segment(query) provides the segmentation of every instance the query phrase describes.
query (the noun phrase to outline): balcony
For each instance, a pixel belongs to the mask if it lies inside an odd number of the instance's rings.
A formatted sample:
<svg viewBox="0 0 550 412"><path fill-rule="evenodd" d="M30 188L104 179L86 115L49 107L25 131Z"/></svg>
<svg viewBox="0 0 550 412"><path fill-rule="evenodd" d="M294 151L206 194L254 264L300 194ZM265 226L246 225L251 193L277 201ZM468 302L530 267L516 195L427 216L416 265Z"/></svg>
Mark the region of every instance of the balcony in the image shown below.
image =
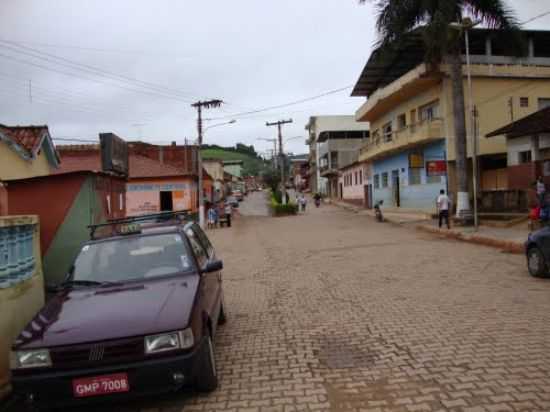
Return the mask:
<svg viewBox="0 0 550 412"><path fill-rule="evenodd" d="M361 148L359 158L360 161L372 160L398 152L412 147L418 145L433 142L444 138L443 124L442 120L438 118L432 119L413 124L387 135L381 136L373 137L371 142Z"/></svg>

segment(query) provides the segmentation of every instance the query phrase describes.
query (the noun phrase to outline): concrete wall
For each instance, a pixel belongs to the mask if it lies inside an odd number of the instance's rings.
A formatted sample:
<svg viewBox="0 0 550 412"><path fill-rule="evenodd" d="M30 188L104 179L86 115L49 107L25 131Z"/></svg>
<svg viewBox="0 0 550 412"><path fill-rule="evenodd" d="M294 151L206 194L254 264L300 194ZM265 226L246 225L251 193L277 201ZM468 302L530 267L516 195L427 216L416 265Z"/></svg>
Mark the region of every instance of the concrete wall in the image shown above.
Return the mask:
<svg viewBox="0 0 550 412"><path fill-rule="evenodd" d="M44 283L42 271L38 217L34 216L5 216L0 218L0 230L25 225L30 225L34 226L32 241L32 254L34 258L34 267L31 271L29 278L5 288L0 288L0 389L9 381L9 353L13 340L44 304ZM0 277L10 273L4 273L3 266L0 261ZM0 234L0 249L6 246Z"/></svg>
<svg viewBox="0 0 550 412"><path fill-rule="evenodd" d="M0 140L0 180L20 179L38 176L49 175L51 171L50 164L48 160L46 152L44 150L40 151L35 159L31 160L25 160L4 142Z"/></svg>
<svg viewBox="0 0 550 412"><path fill-rule="evenodd" d="M409 155L410 151L405 151L398 154L374 162L373 167L373 182L374 180L374 175L379 175L380 183L380 189L373 188L373 199L375 203L380 200L384 201L383 207L395 207L394 196L394 183L392 180L392 171L397 170L399 175L400 207L405 208L426 210L431 211L435 210L435 201L441 189L446 189L445 177L441 177L438 183L429 183L427 179L426 168L422 168L420 172L421 177L420 184L415 184L411 185L409 181ZM437 160L443 158L445 147L444 142L429 145L421 148L424 158L424 162L431 160ZM388 173L388 187L382 188L382 173Z"/></svg>
<svg viewBox="0 0 550 412"><path fill-rule="evenodd" d="M351 166L341 171L341 175L339 179L339 183L342 184L343 192L343 199L353 201L364 201L364 187L367 183L365 169L365 164L359 164L354 166ZM349 176L351 184L345 185L345 176Z"/></svg>

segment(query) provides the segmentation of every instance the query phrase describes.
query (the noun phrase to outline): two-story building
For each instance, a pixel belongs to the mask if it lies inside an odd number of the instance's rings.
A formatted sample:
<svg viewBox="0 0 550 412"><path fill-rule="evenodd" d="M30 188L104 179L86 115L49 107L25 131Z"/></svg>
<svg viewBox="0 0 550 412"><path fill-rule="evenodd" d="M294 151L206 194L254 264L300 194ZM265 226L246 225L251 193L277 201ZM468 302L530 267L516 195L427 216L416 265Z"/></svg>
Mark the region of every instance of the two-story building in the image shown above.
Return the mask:
<svg viewBox="0 0 550 412"><path fill-rule="evenodd" d="M309 138L307 142L310 148L310 170L315 170L316 176L313 182L310 179L310 186L311 190L336 198L341 197L341 191L338 184L339 169L356 161L359 149L369 140L369 128L368 124L357 122L353 116L315 116L311 117L306 127L309 132ZM312 153L314 153L315 161L311 161ZM317 186L311 186L312 182Z"/></svg>
<svg viewBox="0 0 550 412"><path fill-rule="evenodd" d="M452 91L449 65L444 62L438 65L425 64L425 50L421 28L412 32L401 46L392 50L375 50L370 57L352 92L352 96L365 96L368 100L356 111L356 120L370 122L371 140L361 151L359 160L372 164L372 177L366 183L371 191L374 201L383 200L385 205L434 211L436 197L442 188L456 194L455 146ZM495 190L483 183L491 180L483 178L507 167L506 142L504 137L487 138L486 134L508 123L512 120L537 110L550 97L550 31L523 31L528 47L526 56L516 57L517 51L511 48L510 42L503 41L501 32L487 29L475 29L470 32L470 48L472 84L472 95L475 117L479 190ZM470 184L472 180L473 133L468 132L468 170ZM470 101L466 78L466 57L463 56L465 101ZM470 116L466 115L466 130L471 131ZM508 185L504 179L499 189L505 189Z"/></svg>

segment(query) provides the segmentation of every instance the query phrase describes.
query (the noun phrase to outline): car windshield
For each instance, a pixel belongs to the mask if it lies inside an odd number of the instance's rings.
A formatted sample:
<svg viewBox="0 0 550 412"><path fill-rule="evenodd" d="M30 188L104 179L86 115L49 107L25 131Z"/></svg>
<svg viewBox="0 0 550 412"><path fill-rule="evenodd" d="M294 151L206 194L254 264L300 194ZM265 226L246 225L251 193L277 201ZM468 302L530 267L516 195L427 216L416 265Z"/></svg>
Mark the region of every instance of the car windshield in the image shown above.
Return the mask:
<svg viewBox="0 0 550 412"><path fill-rule="evenodd" d="M192 269L192 260L180 234L169 234L151 235L128 238L121 238L85 245L81 250L73 266L70 280L78 282L85 281L102 282L117 282L148 279L176 273L186 272Z"/></svg>

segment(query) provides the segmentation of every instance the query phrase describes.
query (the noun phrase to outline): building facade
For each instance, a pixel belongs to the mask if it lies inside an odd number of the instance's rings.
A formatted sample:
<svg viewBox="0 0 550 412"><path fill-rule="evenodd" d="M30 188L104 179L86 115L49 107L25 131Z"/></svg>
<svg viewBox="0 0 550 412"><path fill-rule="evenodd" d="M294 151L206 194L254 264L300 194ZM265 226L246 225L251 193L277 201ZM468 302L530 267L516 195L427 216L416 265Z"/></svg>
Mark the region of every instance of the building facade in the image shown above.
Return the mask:
<svg viewBox="0 0 550 412"><path fill-rule="evenodd" d="M307 143L310 148L309 160L310 178L310 190L332 197L338 198L338 169L356 161L358 151L369 138L369 128L368 124L357 122L353 116L312 116L306 126L309 136Z"/></svg>
<svg viewBox="0 0 550 412"><path fill-rule="evenodd" d="M375 200L384 200L384 204L433 211L435 207L434 200L441 189L449 189L456 194L455 148L452 91L449 66L444 62L436 67L427 66L424 62L425 51L421 28L411 33L404 47L386 53L376 50L371 55L353 91L353 96L364 96L369 99L356 111L356 120L370 122L371 142L361 150L360 160L373 163L373 190ZM511 117L523 116L537 110L550 97L550 53L546 45L550 39L548 31L523 31L528 43L528 55L518 58L497 30L475 29L470 32L470 43L472 83L472 96L475 116L473 125L467 115L466 124L468 132L469 182L473 181L472 166L474 132L477 145L479 191L494 190L493 177L507 166L507 150L505 137L486 138L489 132L509 122ZM464 78L465 100L469 101L469 91ZM463 65L463 73L467 74L467 67Z"/></svg>

